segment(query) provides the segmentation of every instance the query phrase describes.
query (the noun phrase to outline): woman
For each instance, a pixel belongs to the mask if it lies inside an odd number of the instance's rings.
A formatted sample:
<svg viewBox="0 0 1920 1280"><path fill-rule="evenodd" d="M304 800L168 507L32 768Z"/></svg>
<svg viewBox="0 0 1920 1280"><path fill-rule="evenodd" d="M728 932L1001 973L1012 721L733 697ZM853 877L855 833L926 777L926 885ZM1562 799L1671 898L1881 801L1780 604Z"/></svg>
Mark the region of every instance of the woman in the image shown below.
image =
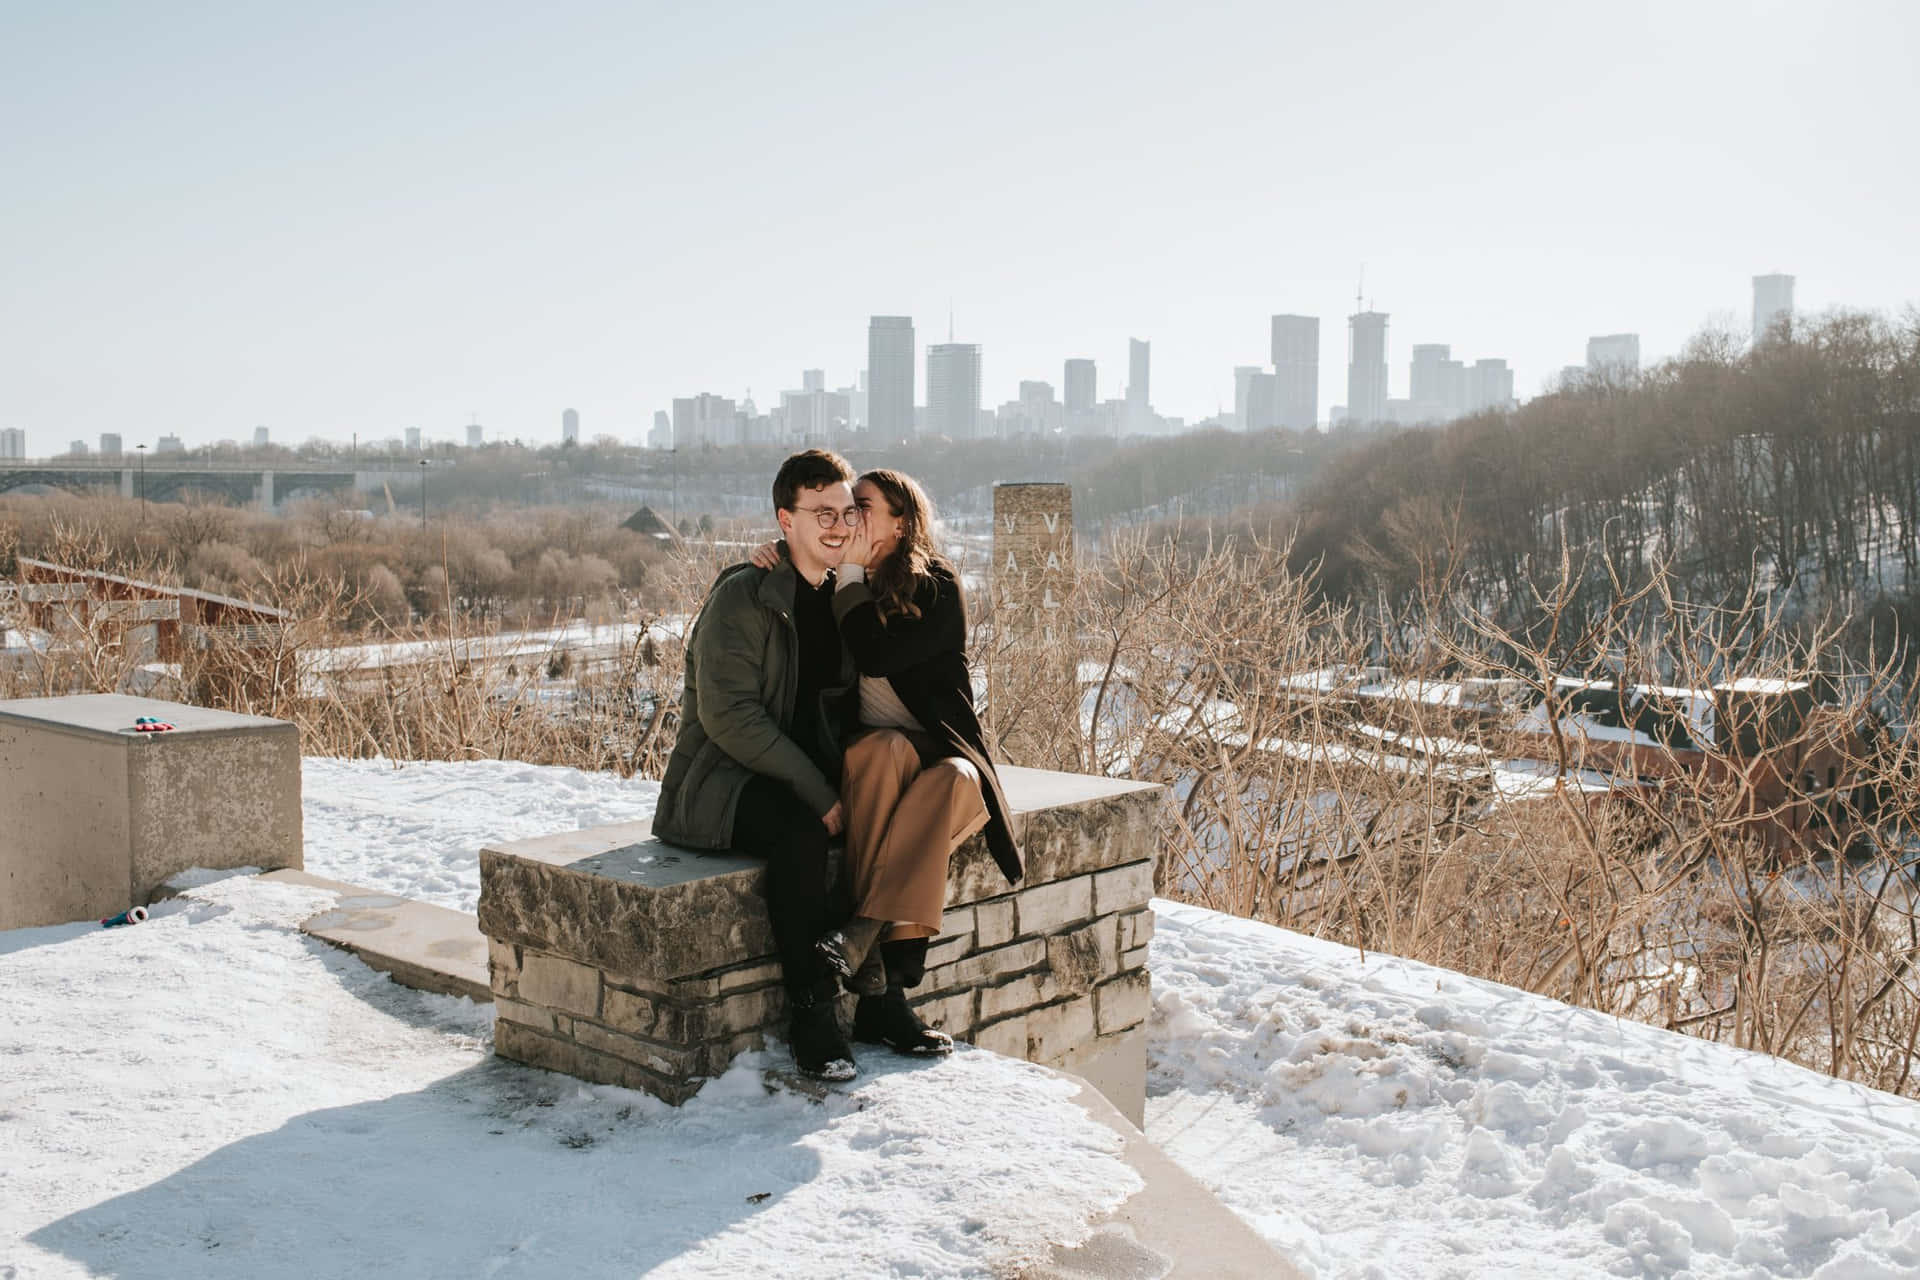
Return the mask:
<svg viewBox="0 0 1920 1280"><path fill-rule="evenodd" d="M823 959L861 996L854 1019L853 1038L914 1054L951 1053L952 1038L925 1026L912 1011L903 992L921 981L929 942L942 926L949 855L969 837L984 828L989 849L1011 884L1021 875L1021 860L1008 823L1008 810L975 709L965 651L966 615L959 575L933 544L933 508L918 483L901 472L881 468L861 476L853 492L862 516L837 573L833 607L842 637L860 672L859 729L847 744L841 792L847 819L846 875L854 904L854 917L817 944ZM777 551L762 547L755 562Z"/></svg>

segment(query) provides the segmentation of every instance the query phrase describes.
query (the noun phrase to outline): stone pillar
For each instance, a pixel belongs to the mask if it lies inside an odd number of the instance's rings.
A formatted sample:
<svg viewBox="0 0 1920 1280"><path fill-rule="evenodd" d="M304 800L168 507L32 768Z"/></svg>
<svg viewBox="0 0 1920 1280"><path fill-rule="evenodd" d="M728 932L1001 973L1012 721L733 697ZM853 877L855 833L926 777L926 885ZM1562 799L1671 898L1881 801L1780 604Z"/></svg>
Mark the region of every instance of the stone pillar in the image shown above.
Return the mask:
<svg viewBox="0 0 1920 1280"><path fill-rule="evenodd" d="M992 582L997 635L1003 635L985 664L988 688L986 719L1007 758L1021 765L1072 769L1080 763L1077 739L1076 635L1072 604L1076 582L1071 487L1063 483L1021 483L995 485Z"/></svg>
<svg viewBox="0 0 1920 1280"><path fill-rule="evenodd" d="M1015 483L994 486L993 580L996 599L1012 611L1017 624L1047 643L1066 636L1068 624L1065 611L1075 585L1071 486L1063 483Z"/></svg>

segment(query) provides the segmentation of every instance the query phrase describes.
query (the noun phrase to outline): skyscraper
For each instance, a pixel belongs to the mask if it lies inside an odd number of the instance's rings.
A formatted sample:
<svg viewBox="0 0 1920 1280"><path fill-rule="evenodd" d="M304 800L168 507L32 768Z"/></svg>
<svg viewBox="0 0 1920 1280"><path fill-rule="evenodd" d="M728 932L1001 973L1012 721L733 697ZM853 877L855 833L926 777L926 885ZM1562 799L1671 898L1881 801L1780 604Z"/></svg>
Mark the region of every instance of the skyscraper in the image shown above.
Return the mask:
<svg viewBox="0 0 1920 1280"><path fill-rule="evenodd" d="M1150 341L1130 338L1129 357L1129 381L1126 388L1127 430L1134 434L1150 431L1152 414L1150 391Z"/></svg>
<svg viewBox="0 0 1920 1280"><path fill-rule="evenodd" d="M825 391L825 380L824 371L819 369L803 370L802 381L802 391L809 393Z"/></svg>
<svg viewBox="0 0 1920 1280"><path fill-rule="evenodd" d="M1476 361L1468 372L1469 388L1467 412L1477 412L1490 409L1505 409L1513 404L1514 375L1504 359L1488 358Z"/></svg>
<svg viewBox="0 0 1920 1280"><path fill-rule="evenodd" d="M269 431L266 426L256 426L253 435L253 441L254 447L266 447L270 442Z"/></svg>
<svg viewBox="0 0 1920 1280"><path fill-rule="evenodd" d="M1465 403L1465 381L1463 364L1450 358L1450 346L1446 344L1417 344L1412 347L1409 384L1409 396L1411 421L1443 422L1459 415Z"/></svg>
<svg viewBox="0 0 1920 1280"><path fill-rule="evenodd" d="M119 456L122 452L122 436L118 433L101 433L99 437L99 453L108 456Z"/></svg>
<svg viewBox="0 0 1920 1280"><path fill-rule="evenodd" d="M562 421L562 445L578 445L580 436L580 420L578 412L571 408L563 410Z"/></svg>
<svg viewBox="0 0 1920 1280"><path fill-rule="evenodd" d="M465 427L467 446L471 448L479 448L483 443L483 427L477 423L471 423Z"/></svg>
<svg viewBox="0 0 1920 1280"><path fill-rule="evenodd" d="M976 344L931 344L927 350L928 431L957 440L973 438L978 432L981 394L981 348Z"/></svg>
<svg viewBox="0 0 1920 1280"><path fill-rule="evenodd" d="M1349 315L1350 324L1347 420L1356 425L1366 425L1387 420L1388 372L1386 353L1389 314L1368 310Z"/></svg>
<svg viewBox="0 0 1920 1280"><path fill-rule="evenodd" d="M1752 340L1756 347L1771 338L1791 335L1795 276L1781 274L1753 276Z"/></svg>
<svg viewBox="0 0 1920 1280"><path fill-rule="evenodd" d="M417 427L406 427L404 431L404 448L410 452L419 452L422 446L422 430Z"/></svg>
<svg viewBox="0 0 1920 1280"><path fill-rule="evenodd" d="M26 458L25 445L25 434L22 429L14 428L0 429L0 459L19 460Z"/></svg>
<svg viewBox="0 0 1920 1280"><path fill-rule="evenodd" d="M1271 321L1271 357L1276 379L1276 425L1284 428L1312 430L1318 421L1318 393L1319 317L1292 315L1274 315Z"/></svg>
<svg viewBox="0 0 1920 1280"><path fill-rule="evenodd" d="M1091 413L1097 402L1097 375L1095 361L1091 359L1075 358L1066 360L1064 370L1064 395L1065 409L1068 414Z"/></svg>
<svg viewBox="0 0 1920 1280"><path fill-rule="evenodd" d="M868 399L868 429L885 441L909 438L915 434L915 334L911 316L874 316L870 318L868 353L869 394Z"/></svg>
<svg viewBox="0 0 1920 1280"><path fill-rule="evenodd" d="M1639 339L1637 334L1628 333L1589 337L1587 348L1587 373L1596 375L1615 374L1632 375L1638 373L1640 361Z"/></svg>

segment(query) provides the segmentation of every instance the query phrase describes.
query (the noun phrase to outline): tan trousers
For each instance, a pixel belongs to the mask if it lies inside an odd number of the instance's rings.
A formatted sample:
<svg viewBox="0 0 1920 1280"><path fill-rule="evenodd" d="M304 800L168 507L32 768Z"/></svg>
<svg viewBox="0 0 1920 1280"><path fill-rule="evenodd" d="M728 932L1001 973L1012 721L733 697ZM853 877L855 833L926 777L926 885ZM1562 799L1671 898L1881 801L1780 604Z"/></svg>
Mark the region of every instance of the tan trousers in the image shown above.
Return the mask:
<svg viewBox="0 0 1920 1280"><path fill-rule="evenodd" d="M846 868L857 916L894 923L888 939L932 937L939 933L945 905L948 860L955 849L989 822L978 772L970 762L958 757L940 758L923 767L920 752L909 737L894 729L875 729L864 732L846 748L842 792L846 816Z"/></svg>

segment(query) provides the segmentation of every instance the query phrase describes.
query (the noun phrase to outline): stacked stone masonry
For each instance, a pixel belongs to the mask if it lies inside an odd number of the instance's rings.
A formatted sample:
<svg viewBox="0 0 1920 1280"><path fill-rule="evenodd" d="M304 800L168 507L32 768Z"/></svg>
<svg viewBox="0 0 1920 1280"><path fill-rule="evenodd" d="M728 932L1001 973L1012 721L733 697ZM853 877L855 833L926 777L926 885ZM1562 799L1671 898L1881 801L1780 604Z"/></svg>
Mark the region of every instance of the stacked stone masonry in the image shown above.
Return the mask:
<svg viewBox="0 0 1920 1280"><path fill-rule="evenodd" d="M490 979L498 1014L496 1048L503 1056L596 1081L640 1088L677 1104L741 1053L783 1036L787 1006L759 888L761 864L729 853L702 855L660 844L641 823L563 834L483 850L480 922L490 946ZM1144 1072L1142 1027L1151 1006L1146 961L1160 787L1008 767L1003 777L1027 861L1027 877L1011 892L978 837L953 858L944 928L930 949L926 979L912 994L922 1017L959 1039L1046 1065L1080 1070L1099 1060L1128 1080Z"/></svg>

